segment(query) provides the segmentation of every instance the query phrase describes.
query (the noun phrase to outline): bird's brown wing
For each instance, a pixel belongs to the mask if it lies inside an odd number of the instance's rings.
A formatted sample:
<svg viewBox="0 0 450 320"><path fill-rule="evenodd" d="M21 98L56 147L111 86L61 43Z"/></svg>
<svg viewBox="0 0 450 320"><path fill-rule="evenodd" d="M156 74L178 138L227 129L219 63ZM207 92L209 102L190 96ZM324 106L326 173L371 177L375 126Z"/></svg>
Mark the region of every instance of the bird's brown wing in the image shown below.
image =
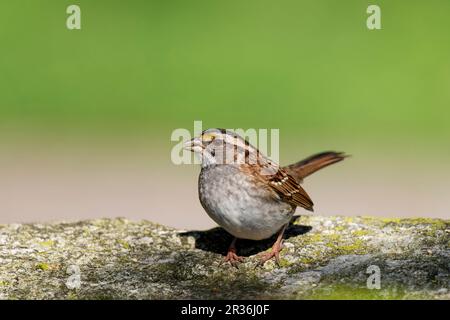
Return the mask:
<svg viewBox="0 0 450 320"><path fill-rule="evenodd" d="M306 210L313 211L313 203L311 199L304 189L299 185L295 179L284 170L285 169L280 168L277 173L270 178L268 183L280 196L283 199L291 204L305 208Z"/></svg>
<svg viewBox="0 0 450 320"><path fill-rule="evenodd" d="M294 206L299 206L305 208L306 210L313 211L313 203L311 199L304 189L299 184L296 180L283 169L270 162L268 164L264 164L262 169L261 162L259 166L249 165L247 167L257 179L273 191L284 201Z"/></svg>

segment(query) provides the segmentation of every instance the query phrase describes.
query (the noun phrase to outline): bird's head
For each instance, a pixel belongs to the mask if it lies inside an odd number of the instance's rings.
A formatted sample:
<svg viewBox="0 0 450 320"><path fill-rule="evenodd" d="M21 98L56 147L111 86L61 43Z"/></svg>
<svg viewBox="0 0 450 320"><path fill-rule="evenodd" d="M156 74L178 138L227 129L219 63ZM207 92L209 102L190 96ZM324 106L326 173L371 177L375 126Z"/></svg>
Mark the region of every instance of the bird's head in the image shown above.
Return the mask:
<svg viewBox="0 0 450 320"><path fill-rule="evenodd" d="M203 167L215 164L228 164L249 162L253 160L256 160L260 152L247 141L237 134L229 130L213 128L203 131L201 135L185 142L184 147L185 149L196 153L201 158Z"/></svg>

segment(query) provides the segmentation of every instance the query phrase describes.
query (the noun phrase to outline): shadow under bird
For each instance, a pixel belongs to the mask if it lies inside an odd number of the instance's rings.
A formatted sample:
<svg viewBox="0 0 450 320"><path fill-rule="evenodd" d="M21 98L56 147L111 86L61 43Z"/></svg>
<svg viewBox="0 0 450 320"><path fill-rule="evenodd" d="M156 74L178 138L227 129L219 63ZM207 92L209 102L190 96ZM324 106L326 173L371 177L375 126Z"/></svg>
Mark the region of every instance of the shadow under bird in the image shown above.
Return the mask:
<svg viewBox="0 0 450 320"><path fill-rule="evenodd" d="M236 242L237 238L256 240L266 239L278 232L278 236L270 251L261 256L260 265L273 258L279 263L279 254L282 248L283 234L298 206L313 212L313 202L306 192L300 185L304 178L322 168L342 160L347 156L343 153L330 151L317 154L285 167L281 167L264 155L247 141L232 131L224 129L207 129L201 135L186 142L184 148L196 153L201 158L201 170L198 183L199 199L204 209L211 218L234 237L226 255L224 259L234 265L244 260L236 252Z"/></svg>

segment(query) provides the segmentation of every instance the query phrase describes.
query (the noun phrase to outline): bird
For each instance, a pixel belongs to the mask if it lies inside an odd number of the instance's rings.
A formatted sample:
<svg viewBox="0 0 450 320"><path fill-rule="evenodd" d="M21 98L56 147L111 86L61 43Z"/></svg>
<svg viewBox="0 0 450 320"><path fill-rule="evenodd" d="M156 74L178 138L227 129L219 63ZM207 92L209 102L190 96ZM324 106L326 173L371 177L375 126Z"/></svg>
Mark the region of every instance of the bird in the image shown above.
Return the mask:
<svg viewBox="0 0 450 320"><path fill-rule="evenodd" d="M279 265L283 239L283 235L292 218L297 206L312 212L314 204L307 192L300 185L306 177L320 169L343 160L348 156L342 152L329 151L318 153L300 161L284 167L273 161L235 132L227 129L212 128L203 131L200 135L184 142L183 148L195 153L201 160L201 168L198 180L198 192L200 203L211 219L234 237L223 260L234 266L245 260L237 254L236 245L237 239L263 240L278 234L275 242L269 252L264 253L257 264L262 265L270 259L275 258L275 262Z"/></svg>

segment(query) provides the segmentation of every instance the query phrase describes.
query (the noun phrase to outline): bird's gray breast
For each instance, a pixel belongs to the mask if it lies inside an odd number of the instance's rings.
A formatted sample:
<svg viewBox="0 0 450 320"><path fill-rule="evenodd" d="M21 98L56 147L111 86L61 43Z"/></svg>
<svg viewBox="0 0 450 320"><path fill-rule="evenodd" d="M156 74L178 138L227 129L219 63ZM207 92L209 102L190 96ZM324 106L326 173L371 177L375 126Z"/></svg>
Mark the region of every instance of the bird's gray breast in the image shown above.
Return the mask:
<svg viewBox="0 0 450 320"><path fill-rule="evenodd" d="M252 177L241 171L234 165L216 165L202 168L199 178L199 196L201 204L211 218L218 224L234 236L240 238L258 240L268 238L278 231L281 227L289 221L295 210L290 204L284 202L267 189L255 183Z"/></svg>

